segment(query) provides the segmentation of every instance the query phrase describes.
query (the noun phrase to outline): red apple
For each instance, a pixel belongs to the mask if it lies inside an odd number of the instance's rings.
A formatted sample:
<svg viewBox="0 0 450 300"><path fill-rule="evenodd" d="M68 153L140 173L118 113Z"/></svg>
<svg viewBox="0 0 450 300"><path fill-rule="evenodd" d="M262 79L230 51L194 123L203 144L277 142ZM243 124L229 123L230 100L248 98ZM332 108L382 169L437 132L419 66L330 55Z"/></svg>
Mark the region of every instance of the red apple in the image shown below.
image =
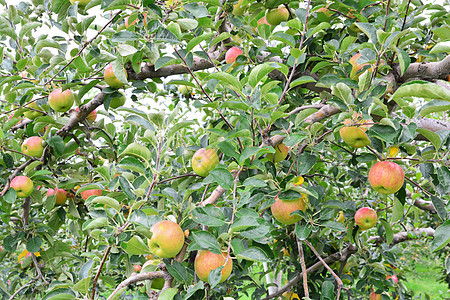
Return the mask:
<svg viewBox="0 0 450 300"><path fill-rule="evenodd" d="M151 229L152 235L151 239L148 240L148 245L152 253L162 258L169 258L173 257L179 253L182 248L184 244L184 232L178 224L173 222L169 220L165 220L157 223L153 225Z"/></svg>
<svg viewBox="0 0 450 300"><path fill-rule="evenodd" d="M394 283L394 284L398 284L398 276L397 278L396 274L391 275L393 276L389 275L386 277L387 280L392 279Z"/></svg>
<svg viewBox="0 0 450 300"><path fill-rule="evenodd" d="M393 162L387 161L381 161L372 166L369 172L368 178L371 186L374 190L379 192L383 194L392 194L397 192L403 186L404 180L404 173L401 167L397 164Z"/></svg>
<svg viewBox="0 0 450 300"><path fill-rule="evenodd" d="M67 191L55 187L55 189L48 189L47 193L47 197L52 196L50 195L55 195L55 204L57 205L61 205L65 203L67 199Z"/></svg>
<svg viewBox="0 0 450 300"><path fill-rule="evenodd" d="M209 174L209 172L215 168L219 163L219 158L216 152L212 149L201 148L195 152L192 158L192 168L195 173L200 176L205 177Z"/></svg>
<svg viewBox="0 0 450 300"><path fill-rule="evenodd" d="M104 79L107 84L112 88L117 89L122 87L126 84L117 79L118 78L114 74L112 65L111 64L105 69L104 74ZM125 76L127 79L127 74L125 68L124 69Z"/></svg>
<svg viewBox="0 0 450 300"><path fill-rule="evenodd" d="M373 290L370 294L369 300L381 300L382 298L381 294L376 294Z"/></svg>
<svg viewBox="0 0 450 300"><path fill-rule="evenodd" d="M292 201L282 200L276 197L276 201L271 207L272 214L277 221L283 224L288 225L293 224L297 222L302 218L298 215L289 215L293 212L297 210L306 211L306 204L303 198L300 198Z"/></svg>
<svg viewBox="0 0 450 300"><path fill-rule="evenodd" d="M232 47L226 52L225 59L227 64L231 64L236 62L236 58L243 53L243 51L237 47Z"/></svg>
<svg viewBox="0 0 450 300"><path fill-rule="evenodd" d="M285 6L281 5L277 8L271 9L267 11L265 16L267 21L270 25L278 25L282 22L287 21L289 17L289 12Z"/></svg>
<svg viewBox="0 0 450 300"><path fill-rule="evenodd" d="M221 273L221 278L220 283L224 282L230 276L233 267L233 263L231 257L225 252L219 254L213 253L207 250L200 250L197 255L195 259L194 264L195 271L200 280L208 282L208 277L210 272L219 267L223 266Z"/></svg>
<svg viewBox="0 0 450 300"><path fill-rule="evenodd" d="M102 190L98 189L90 189L92 190L87 190L80 192L80 194L83 199L83 200L87 200L90 196L101 196L102 194Z"/></svg>
<svg viewBox="0 0 450 300"><path fill-rule="evenodd" d="M50 93L48 97L48 102L50 106L54 111L59 112L65 112L69 110L72 106L74 102L74 96L71 90L68 89L62 92L62 88L58 88Z"/></svg>
<svg viewBox="0 0 450 300"><path fill-rule="evenodd" d="M134 271L137 273L141 271L142 270L142 266L141 265L135 264L134 266L133 264Z"/></svg>
<svg viewBox="0 0 450 300"><path fill-rule="evenodd" d="M377 214L375 210L371 208L367 207L365 207L358 209L358 210L355 214L355 222L362 230L366 230L371 228L374 227L377 222Z"/></svg>
<svg viewBox="0 0 450 300"><path fill-rule="evenodd" d="M97 110L94 109L94 110L85 118L91 122L94 122L96 120L97 116ZM76 112L79 112L80 111L79 107L77 107L76 110Z"/></svg>
<svg viewBox="0 0 450 300"><path fill-rule="evenodd" d="M11 181L10 185L16 192L18 197L20 198L24 198L30 196L33 190L34 186L33 181L32 183L31 179L26 176L17 176Z"/></svg>
<svg viewBox="0 0 450 300"><path fill-rule="evenodd" d="M43 142L42 138L41 138L37 136L33 136L28 138L22 143L21 150L24 154L34 157L38 157L39 158L43 155L44 149Z"/></svg>

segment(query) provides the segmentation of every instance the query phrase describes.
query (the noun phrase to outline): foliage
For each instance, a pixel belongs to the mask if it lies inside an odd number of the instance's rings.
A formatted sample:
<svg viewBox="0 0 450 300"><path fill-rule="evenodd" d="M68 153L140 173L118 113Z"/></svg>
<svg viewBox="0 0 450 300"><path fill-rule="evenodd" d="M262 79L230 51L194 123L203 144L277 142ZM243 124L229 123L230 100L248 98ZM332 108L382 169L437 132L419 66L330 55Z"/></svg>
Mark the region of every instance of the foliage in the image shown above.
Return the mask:
<svg viewBox="0 0 450 300"><path fill-rule="evenodd" d="M365 298L373 290L387 298L410 299L410 293L402 283L397 285L385 277L401 271L402 243L415 239L433 239L429 251L444 253L449 242L450 156L449 85L446 81L450 69L448 5L425 4L420 0L379 2L374 0L320 1L238 1L244 12L233 16L234 1L91 0L73 4L67 0L33 0L16 4L0 1L0 105L1 109L0 206L2 251L0 255L0 292L2 298L87 299L123 297L122 292L142 300L157 296L161 299L256 299L295 295L318 299L336 299L342 293ZM166 219L179 223L186 235L186 243L177 257L161 260L151 255L147 244L153 224ZM406 181L396 194L384 195L372 190L367 179L370 167L382 159L397 162L405 173ZM228 280L219 284L221 267L209 273L209 283L196 279L193 261L198 250L227 251L233 259L233 270ZM286 226L273 219L270 208L277 196L285 202L303 198L308 208L291 212L302 217L296 224ZM204 178L193 173L191 160L195 150L209 147L219 153L220 163ZM372 144L357 150L344 143L338 131L346 124L363 127ZM58 87L73 91L76 105L67 112L55 112L48 104L48 94ZM363 231L354 223L355 211L366 205L379 213L376 227ZM270 7L285 5L290 12L288 21L275 27L259 21ZM25 156L20 150L24 138L40 135L46 144L42 157ZM9 182L18 175L26 175L35 183L31 197L19 198ZM110 63L116 78L124 84L125 104L119 103L120 91L105 84L102 73ZM47 191L56 187L69 191L67 202L59 206ZM244 51L232 65L225 63L225 52L234 45ZM279 163L273 159L276 147L282 142L289 148L289 155ZM81 192L100 188L103 193L83 200ZM165 278L163 291L152 289L152 280ZM22 117L29 110L41 113L33 120ZM140 275L133 271L136 264L145 265ZM359 53L357 71L350 59ZM97 120L86 119L97 108ZM344 289L333 285L342 280Z"/></svg>

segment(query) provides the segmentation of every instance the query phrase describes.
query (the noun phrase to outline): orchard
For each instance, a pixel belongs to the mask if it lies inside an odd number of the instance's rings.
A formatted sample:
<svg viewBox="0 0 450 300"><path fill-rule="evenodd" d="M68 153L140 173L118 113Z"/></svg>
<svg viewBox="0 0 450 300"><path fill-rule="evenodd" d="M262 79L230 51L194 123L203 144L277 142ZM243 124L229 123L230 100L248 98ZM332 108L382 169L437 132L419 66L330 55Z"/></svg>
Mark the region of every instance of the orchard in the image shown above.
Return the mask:
<svg viewBox="0 0 450 300"><path fill-rule="evenodd" d="M448 1L405 0L229 1L149 0L0 0L0 299L414 299L416 292L406 286L407 267L403 255L414 245L441 262L442 275L450 278L450 120L450 9Z"/></svg>

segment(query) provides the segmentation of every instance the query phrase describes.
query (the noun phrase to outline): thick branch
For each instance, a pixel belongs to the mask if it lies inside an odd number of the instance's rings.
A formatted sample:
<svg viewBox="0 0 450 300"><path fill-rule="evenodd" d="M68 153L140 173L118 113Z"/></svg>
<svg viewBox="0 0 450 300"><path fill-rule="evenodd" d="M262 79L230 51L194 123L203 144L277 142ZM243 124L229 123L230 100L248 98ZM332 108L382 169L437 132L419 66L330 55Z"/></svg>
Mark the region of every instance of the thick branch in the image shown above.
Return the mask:
<svg viewBox="0 0 450 300"><path fill-rule="evenodd" d="M113 299L116 294L121 290L126 287L134 283L141 281L148 280L152 280L158 278L164 278L166 272L162 271L157 271L153 272L143 273L137 274L132 276L120 283L107 299L108 300L109 300Z"/></svg>
<svg viewBox="0 0 450 300"><path fill-rule="evenodd" d="M412 79L421 79L425 80L440 79L446 79L448 74L450 74L450 54L446 58L441 61L437 62L432 62L414 63L410 64L410 65L401 79L405 81ZM395 68L399 75L400 73L400 66L396 64Z"/></svg>
<svg viewBox="0 0 450 300"><path fill-rule="evenodd" d="M423 236L434 237L434 233L435 231L434 229L429 227L430 228L419 228L409 232L401 232L394 234L393 240L391 244L392 245L393 245L410 240L417 239ZM378 245L384 242L383 238L379 236L375 236L368 239L368 243L374 243Z"/></svg>

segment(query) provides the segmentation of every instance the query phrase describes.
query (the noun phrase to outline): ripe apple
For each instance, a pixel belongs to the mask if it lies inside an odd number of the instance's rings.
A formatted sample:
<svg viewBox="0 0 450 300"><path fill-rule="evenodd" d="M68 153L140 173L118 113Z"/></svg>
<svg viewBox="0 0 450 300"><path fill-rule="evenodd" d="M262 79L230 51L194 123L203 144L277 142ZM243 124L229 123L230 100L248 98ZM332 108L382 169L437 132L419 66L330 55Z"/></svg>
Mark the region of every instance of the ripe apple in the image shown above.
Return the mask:
<svg viewBox="0 0 450 300"><path fill-rule="evenodd" d="M273 153L268 153L267 156L268 160L273 162L278 163L284 160L287 156L289 152L289 148L283 143L280 143L274 147L275 149L275 155L271 154ZM275 157L275 161L274 159L273 157Z"/></svg>
<svg viewBox="0 0 450 300"><path fill-rule="evenodd" d="M236 58L243 53L243 51L237 47L232 47L226 52L225 59L227 64L232 64L236 62Z"/></svg>
<svg viewBox="0 0 450 300"><path fill-rule="evenodd" d="M282 22L287 21L289 17L289 12L285 6L281 5L277 8L271 9L267 11L265 16L267 21L270 25L278 25Z"/></svg>
<svg viewBox="0 0 450 300"><path fill-rule="evenodd" d="M398 276L397 278L396 274L391 275L393 276L390 275L386 276L386 278L387 280L392 279L394 283L394 284L398 284Z"/></svg>
<svg viewBox="0 0 450 300"><path fill-rule="evenodd" d="M49 189L47 192L47 197L49 197L51 195L55 195L56 201L55 199L55 204L57 205L61 205L65 203L67 199L67 191L55 187L55 189Z"/></svg>
<svg viewBox="0 0 450 300"><path fill-rule="evenodd" d="M43 154L44 149L43 142L42 138L41 138L37 136L33 136L28 138L22 143L21 150L24 154L34 157L41 157Z"/></svg>
<svg viewBox="0 0 450 300"><path fill-rule="evenodd" d="M122 87L126 84L122 82L115 76L111 63L106 69L105 69L104 74L104 79L107 84L112 88L117 89ZM125 68L124 69L125 76L127 79L127 74Z"/></svg>
<svg viewBox="0 0 450 300"><path fill-rule="evenodd" d="M126 99L125 95L121 92L120 91L121 96L111 98L111 101L109 107L112 108L116 109L117 108L124 105L126 101Z"/></svg>
<svg viewBox="0 0 450 300"><path fill-rule="evenodd" d="M87 200L90 196L101 196L102 194L102 190L98 189L90 189L92 190L87 190L80 192L80 194L83 199L83 200Z"/></svg>
<svg viewBox="0 0 450 300"><path fill-rule="evenodd" d="M362 230L366 230L371 228L374 227L377 222L377 214L375 210L371 208L367 207L361 207L355 214L355 222Z"/></svg>
<svg viewBox="0 0 450 300"><path fill-rule="evenodd" d="M381 294L376 294L373 290L370 294L369 300L381 300L382 298Z"/></svg>
<svg viewBox="0 0 450 300"><path fill-rule="evenodd" d="M24 116L29 119L33 120L38 117L43 115L39 112L34 110L28 110L24 112ZM31 103L25 106L25 108L31 108L39 110L43 110L34 102Z"/></svg>
<svg viewBox="0 0 450 300"><path fill-rule="evenodd" d="M97 116L97 110L93 110L86 118L88 120L93 123L96 120ZM77 107L76 110L76 112L79 112L79 107Z"/></svg>
<svg viewBox="0 0 450 300"><path fill-rule="evenodd" d="M34 186L34 185L31 179L26 176L17 176L11 181L10 185L16 192L18 197L20 198L24 198L30 196L33 190Z"/></svg>
<svg viewBox="0 0 450 300"><path fill-rule="evenodd" d="M183 246L185 240L183 231L179 225L169 220L165 220L157 223L153 225L151 229L152 235L151 239L148 240L148 245L152 253L162 258L169 258L173 257L180 252Z"/></svg>
<svg viewBox="0 0 450 300"><path fill-rule="evenodd" d="M220 283L224 282L230 275L233 267L233 263L231 258L225 251L221 254L216 254L211 252L207 250L200 250L197 255L195 259L194 264L195 271L198 277L203 281L208 282L208 277L210 272L218 267L223 266L223 268L221 271L221 278Z"/></svg>
<svg viewBox="0 0 450 300"><path fill-rule="evenodd" d="M277 221L281 223L286 225L290 225L297 222L302 218L298 215L289 215L293 212L297 210L306 211L306 204L303 198L300 198L292 201L282 200L276 197L276 201L271 207L272 214Z"/></svg>
<svg viewBox="0 0 450 300"><path fill-rule="evenodd" d="M392 194L397 192L403 186L404 180L404 173L401 167L397 164L393 162L387 161L380 161L371 167L368 177L371 187L375 190L383 194Z"/></svg>
<svg viewBox="0 0 450 300"><path fill-rule="evenodd" d="M346 126L342 128L341 128L339 132L341 137L344 141L347 144L352 147L357 148L361 148L366 146L370 144L370 140L365 132L367 130L361 126Z"/></svg>
<svg viewBox="0 0 450 300"><path fill-rule="evenodd" d="M240 0L236 3L238 4L233 5L233 11L232 13L236 16L242 16L245 12L247 8L247 5L243 5L244 0Z"/></svg>
<svg viewBox="0 0 450 300"><path fill-rule="evenodd" d="M71 90L68 89L62 92L62 88L59 88L53 91L52 91L48 97L48 102L50 106L54 111L59 112L65 112L69 110L72 106L74 102L74 96Z"/></svg>
<svg viewBox="0 0 450 300"><path fill-rule="evenodd" d="M76 3L77 1L78 3L78 5L81 6L85 6L92 0L69 0L72 5Z"/></svg>
<svg viewBox="0 0 450 300"><path fill-rule="evenodd" d="M137 273L141 271L142 270L142 266L141 265L135 264L134 266L133 264L134 271Z"/></svg>
<svg viewBox="0 0 450 300"><path fill-rule="evenodd" d="M205 177L209 174L209 172L215 168L219 163L219 158L216 152L212 149L201 148L195 152L192 158L192 168L195 173L200 176Z"/></svg>

